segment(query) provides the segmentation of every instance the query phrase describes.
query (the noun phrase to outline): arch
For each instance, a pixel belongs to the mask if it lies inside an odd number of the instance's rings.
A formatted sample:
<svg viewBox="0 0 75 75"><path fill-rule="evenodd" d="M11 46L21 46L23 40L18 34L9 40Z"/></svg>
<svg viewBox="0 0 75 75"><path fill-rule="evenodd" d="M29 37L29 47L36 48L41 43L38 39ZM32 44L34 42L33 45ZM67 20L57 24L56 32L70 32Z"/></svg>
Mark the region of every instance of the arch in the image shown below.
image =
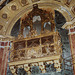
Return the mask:
<svg viewBox="0 0 75 75"><path fill-rule="evenodd" d="M32 0L28 0L29 4L28 4L24 6L22 6L19 0L14 0L12 1L5 6L0 12L0 20L1 18L0 24L4 27L0 30L0 34L9 35L11 34L11 31L13 27L17 20L23 16L23 15L28 13L28 12L32 10L32 5L36 3L39 5L39 8L46 8L44 9L53 8L51 9L56 10L63 14L63 15L66 19L66 21L71 21L72 17L73 19L73 14L70 10L71 7L67 7L66 4L65 6L63 2L60 2L51 0L45 1L46 0L42 0L35 2L30 1ZM6 19L2 18L2 14L5 13L7 14L7 18ZM13 10L11 9L11 5L15 5L16 6L16 10Z"/></svg>

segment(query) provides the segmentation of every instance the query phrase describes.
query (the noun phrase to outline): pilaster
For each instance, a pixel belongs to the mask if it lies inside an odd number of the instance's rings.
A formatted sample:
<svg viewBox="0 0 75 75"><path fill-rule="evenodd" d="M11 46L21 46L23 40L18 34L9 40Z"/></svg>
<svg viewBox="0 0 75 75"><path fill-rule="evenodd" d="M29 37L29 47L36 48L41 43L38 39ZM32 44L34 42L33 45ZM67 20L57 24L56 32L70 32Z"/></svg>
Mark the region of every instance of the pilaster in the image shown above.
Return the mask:
<svg viewBox="0 0 75 75"><path fill-rule="evenodd" d="M0 35L0 75L6 75L7 71L7 66L9 53L10 45L10 39L5 37L2 35Z"/></svg>
<svg viewBox="0 0 75 75"><path fill-rule="evenodd" d="M72 60L73 58L72 62L73 64L73 68L74 72L73 70L74 74L75 75L75 63L74 65L75 61L75 58L74 60L75 56L75 17L71 22L67 22L63 25L65 26L61 26L63 27L61 28L68 29L69 32L68 32L70 44L71 50Z"/></svg>

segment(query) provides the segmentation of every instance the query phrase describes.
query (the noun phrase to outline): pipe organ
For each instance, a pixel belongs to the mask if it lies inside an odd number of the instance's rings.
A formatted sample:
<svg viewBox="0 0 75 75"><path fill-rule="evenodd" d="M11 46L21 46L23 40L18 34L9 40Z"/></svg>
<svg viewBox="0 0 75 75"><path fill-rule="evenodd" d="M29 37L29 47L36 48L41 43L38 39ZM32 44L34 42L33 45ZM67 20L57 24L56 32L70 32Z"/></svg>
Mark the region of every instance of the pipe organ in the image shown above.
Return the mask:
<svg viewBox="0 0 75 75"><path fill-rule="evenodd" d="M27 74L27 75L31 75L32 71L31 68L34 66L38 66L41 71L41 73L45 73L47 72L46 67L46 65L50 65L52 64L54 68L57 72L60 72L61 70L61 63L62 59L61 54L62 56L61 40L60 36L57 30L56 32L55 30L54 15L53 17L54 12L50 12L45 10L39 9L37 4L36 3L33 7L33 10L26 16L24 17L26 18L21 19L21 29L19 34L17 38L12 41L12 44L10 52L10 61L9 63L10 69L13 75L17 75L17 72L16 72L18 68L23 68L24 70ZM36 16L39 15L41 18L41 32L38 36L37 31L37 30L33 28L33 17ZM44 23L46 22L50 22L51 24L51 31L47 30L44 29ZM24 27L28 27L26 26L30 26L30 30L26 36L25 38L23 34Z"/></svg>

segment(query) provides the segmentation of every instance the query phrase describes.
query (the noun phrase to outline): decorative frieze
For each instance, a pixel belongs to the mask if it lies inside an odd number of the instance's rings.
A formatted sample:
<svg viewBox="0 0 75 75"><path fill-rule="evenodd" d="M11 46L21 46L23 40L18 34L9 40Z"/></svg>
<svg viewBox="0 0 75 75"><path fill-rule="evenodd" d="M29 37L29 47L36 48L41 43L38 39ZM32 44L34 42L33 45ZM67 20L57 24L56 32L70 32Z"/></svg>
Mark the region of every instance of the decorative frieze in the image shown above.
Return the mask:
<svg viewBox="0 0 75 75"><path fill-rule="evenodd" d="M52 65L52 67L50 68L50 71L52 71L51 68L56 68L56 70L57 72L61 72L61 65L58 58L58 60L52 60L52 61L50 60L50 61L46 61L46 62L37 62L37 63L22 64L22 65L19 65L16 67L15 66L10 66L10 69L13 74L14 75L16 74L17 69L24 68L25 72L29 75L31 75L32 71L35 70L35 69L32 70L33 67L39 67L39 70L41 70L40 72L42 73L46 73L48 68L48 66L47 65ZM53 67L53 64L54 64L54 67ZM38 72L39 72L39 71Z"/></svg>
<svg viewBox="0 0 75 75"><path fill-rule="evenodd" d="M39 62L39 67L42 72L42 73L46 73L44 62Z"/></svg>
<svg viewBox="0 0 75 75"><path fill-rule="evenodd" d="M57 72L60 72L61 70L61 65L59 60L54 60L54 67L55 67Z"/></svg>
<svg viewBox="0 0 75 75"><path fill-rule="evenodd" d="M23 65L18 65L17 68L23 68Z"/></svg>
<svg viewBox="0 0 75 75"><path fill-rule="evenodd" d="M30 69L30 68L29 64L25 64L24 67L24 69L27 73L29 75L31 74Z"/></svg>

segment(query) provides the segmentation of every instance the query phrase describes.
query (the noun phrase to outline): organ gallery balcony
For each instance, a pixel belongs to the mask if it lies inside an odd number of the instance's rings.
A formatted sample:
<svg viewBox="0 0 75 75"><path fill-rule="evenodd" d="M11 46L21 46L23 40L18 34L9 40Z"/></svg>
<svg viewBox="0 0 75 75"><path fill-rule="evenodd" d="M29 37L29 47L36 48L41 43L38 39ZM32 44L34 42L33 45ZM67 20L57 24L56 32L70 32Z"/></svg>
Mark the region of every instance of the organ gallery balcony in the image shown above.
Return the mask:
<svg viewBox="0 0 75 75"><path fill-rule="evenodd" d="M20 40L16 40L12 42L13 46L14 46L10 52L10 60L11 62L14 61L12 62L17 61L24 60L37 58L42 57L40 58L47 56L47 57L51 56L49 57L56 55L61 55L61 44L59 44L61 40L60 40L58 32L51 32L51 33L44 35L44 34L31 38L25 38Z"/></svg>
<svg viewBox="0 0 75 75"><path fill-rule="evenodd" d="M52 32L48 33L47 32L43 34L41 34L32 38L32 37L23 38L21 39L17 39L12 42L12 47L10 51L10 61L9 63L10 69L15 68L13 67L18 66L23 67L23 65L26 70L29 66L30 68L29 64L30 65L32 66L33 65L38 65L42 67L40 67L42 71L43 72L45 72L45 70L43 71L42 69L45 69L45 66L44 63L53 64L54 62L54 67L58 68L57 69L57 71L61 71L60 66L61 66L60 63L62 52L60 38L59 34L56 30L56 32ZM26 71L29 72L29 69Z"/></svg>

